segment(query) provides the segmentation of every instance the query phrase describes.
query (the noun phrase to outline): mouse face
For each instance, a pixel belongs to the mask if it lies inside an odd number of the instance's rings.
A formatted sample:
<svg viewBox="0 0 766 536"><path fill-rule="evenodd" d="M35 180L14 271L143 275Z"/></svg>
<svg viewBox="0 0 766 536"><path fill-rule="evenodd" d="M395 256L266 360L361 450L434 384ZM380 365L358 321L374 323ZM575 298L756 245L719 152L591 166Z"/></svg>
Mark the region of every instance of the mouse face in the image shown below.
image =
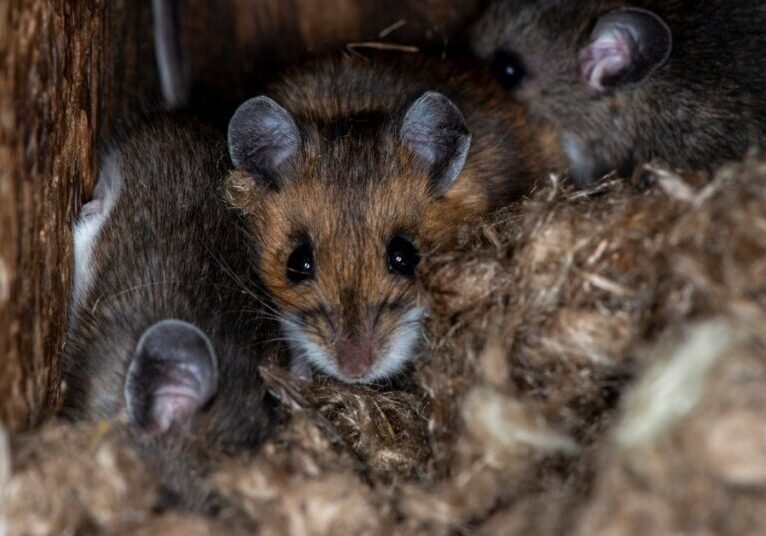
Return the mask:
<svg viewBox="0 0 766 536"><path fill-rule="evenodd" d="M521 1L517 2L494 2L472 31L472 45L475 52L490 65L493 75L503 87L518 99L528 104L537 115L552 119L555 114L569 111L577 101L585 97L587 93L579 78L576 50L579 35L587 29L575 23L583 17L572 18L577 2L557 2L554 10L549 1L544 7L537 2ZM567 19L562 11L572 11ZM541 102L544 97L550 102Z"/></svg>
<svg viewBox="0 0 766 536"><path fill-rule="evenodd" d="M347 382L370 382L386 378L400 371L416 351L424 309L419 302L416 281L420 258L432 248L446 222L463 214L451 195L467 154L470 138L459 110L445 97L429 91L409 107L405 114L389 118L376 112L324 122L295 118L275 102L262 96L242 104L229 125L229 145L234 163L244 171L233 174L228 187L232 200L247 213L258 248L260 276L275 302L284 333L297 360L305 360L330 375Z"/></svg>
<svg viewBox="0 0 766 536"><path fill-rule="evenodd" d="M307 179L294 182L277 191L266 192L258 206L259 241L262 245L259 264L262 278L279 309L284 333L294 351L329 374L346 381L372 381L394 374L408 361L419 338L419 323L423 310L418 301L415 279L422 248L428 243L419 222L430 200L426 180L408 180L391 168L390 173L378 172L375 181L364 180L353 186L333 174L332 163L315 162L300 173Z"/></svg>
<svg viewBox="0 0 766 536"><path fill-rule="evenodd" d="M646 133L634 102L640 96L631 91L643 85L669 58L673 46L670 28L658 15L644 9L622 5L618 2L570 1L553 0L548 2L504 1L494 3L474 28L472 40L474 52L491 65L494 76L512 96L525 104L532 117L558 129L560 146L570 160L572 176L581 183L589 183L603 173L628 162L640 136Z"/></svg>

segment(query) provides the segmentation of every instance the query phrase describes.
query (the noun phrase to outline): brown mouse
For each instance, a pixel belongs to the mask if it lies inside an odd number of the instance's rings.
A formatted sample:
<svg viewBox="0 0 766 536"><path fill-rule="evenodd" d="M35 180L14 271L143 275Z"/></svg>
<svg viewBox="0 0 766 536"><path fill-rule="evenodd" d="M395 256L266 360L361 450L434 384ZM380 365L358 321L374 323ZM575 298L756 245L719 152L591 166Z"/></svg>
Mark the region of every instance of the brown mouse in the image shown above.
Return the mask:
<svg viewBox="0 0 766 536"><path fill-rule="evenodd" d="M766 5L762 1L620 0L499 0L492 4L473 29L472 42L475 53L489 63L498 80L527 108L531 117L557 129L561 146L569 158L572 175L580 184L588 184L614 168L627 173L635 166L657 158L681 169L708 170L723 162L741 158L749 148L763 145L766 135Z"/></svg>
<svg viewBox="0 0 766 536"><path fill-rule="evenodd" d="M424 311L416 285L419 258L453 239L459 225L522 197L557 157L550 154L544 132L528 129L522 108L510 102L488 72L422 58L371 54L327 58L290 73L270 88L267 95L250 99L240 106L229 123L229 150L237 170L230 178L228 192L234 204L245 212L259 252L258 271L280 313L283 334L293 350L294 364L301 372L307 362L342 381L367 383L385 380L402 370L416 353Z"/></svg>

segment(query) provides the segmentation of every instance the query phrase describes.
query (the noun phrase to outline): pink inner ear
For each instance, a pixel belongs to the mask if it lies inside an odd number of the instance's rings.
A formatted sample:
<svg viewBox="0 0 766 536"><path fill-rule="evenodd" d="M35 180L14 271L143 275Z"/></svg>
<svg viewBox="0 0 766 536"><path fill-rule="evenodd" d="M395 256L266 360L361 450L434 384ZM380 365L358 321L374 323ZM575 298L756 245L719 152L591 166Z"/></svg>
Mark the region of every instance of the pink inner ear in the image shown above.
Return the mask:
<svg viewBox="0 0 766 536"><path fill-rule="evenodd" d="M183 427L200 406L200 393L190 383L166 386L156 391L151 412L153 421L157 431L163 433L173 428Z"/></svg>
<svg viewBox="0 0 766 536"><path fill-rule="evenodd" d="M631 59L631 45L629 32L617 30L612 30L601 34L586 47L581 52L579 56L581 77L593 91L600 92L604 91L604 82L607 78L616 75L629 66Z"/></svg>

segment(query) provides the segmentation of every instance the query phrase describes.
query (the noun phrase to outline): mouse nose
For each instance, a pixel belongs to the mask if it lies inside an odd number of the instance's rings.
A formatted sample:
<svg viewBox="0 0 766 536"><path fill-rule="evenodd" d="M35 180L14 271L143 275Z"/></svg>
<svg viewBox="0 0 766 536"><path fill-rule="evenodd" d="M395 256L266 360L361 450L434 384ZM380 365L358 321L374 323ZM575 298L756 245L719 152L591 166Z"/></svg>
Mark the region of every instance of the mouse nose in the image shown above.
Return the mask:
<svg viewBox="0 0 766 536"><path fill-rule="evenodd" d="M339 368L342 373L349 378L355 379L363 377L370 369L374 361L374 354L371 339L364 337L352 337L343 339L336 344L337 359Z"/></svg>

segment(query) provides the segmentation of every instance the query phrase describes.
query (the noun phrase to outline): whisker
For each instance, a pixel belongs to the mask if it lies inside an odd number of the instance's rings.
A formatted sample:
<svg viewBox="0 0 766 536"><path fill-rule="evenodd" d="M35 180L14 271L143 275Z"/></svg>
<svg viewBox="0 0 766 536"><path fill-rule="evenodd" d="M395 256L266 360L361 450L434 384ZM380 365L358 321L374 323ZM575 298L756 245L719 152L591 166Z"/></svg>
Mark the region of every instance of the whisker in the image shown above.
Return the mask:
<svg viewBox="0 0 766 536"><path fill-rule="evenodd" d="M265 300L246 284L239 275L234 272L224 259L219 256L213 251L209 249L206 244L206 248L210 256L224 272L227 275L237 284L239 288L260 305L276 315L280 315L283 314Z"/></svg>

